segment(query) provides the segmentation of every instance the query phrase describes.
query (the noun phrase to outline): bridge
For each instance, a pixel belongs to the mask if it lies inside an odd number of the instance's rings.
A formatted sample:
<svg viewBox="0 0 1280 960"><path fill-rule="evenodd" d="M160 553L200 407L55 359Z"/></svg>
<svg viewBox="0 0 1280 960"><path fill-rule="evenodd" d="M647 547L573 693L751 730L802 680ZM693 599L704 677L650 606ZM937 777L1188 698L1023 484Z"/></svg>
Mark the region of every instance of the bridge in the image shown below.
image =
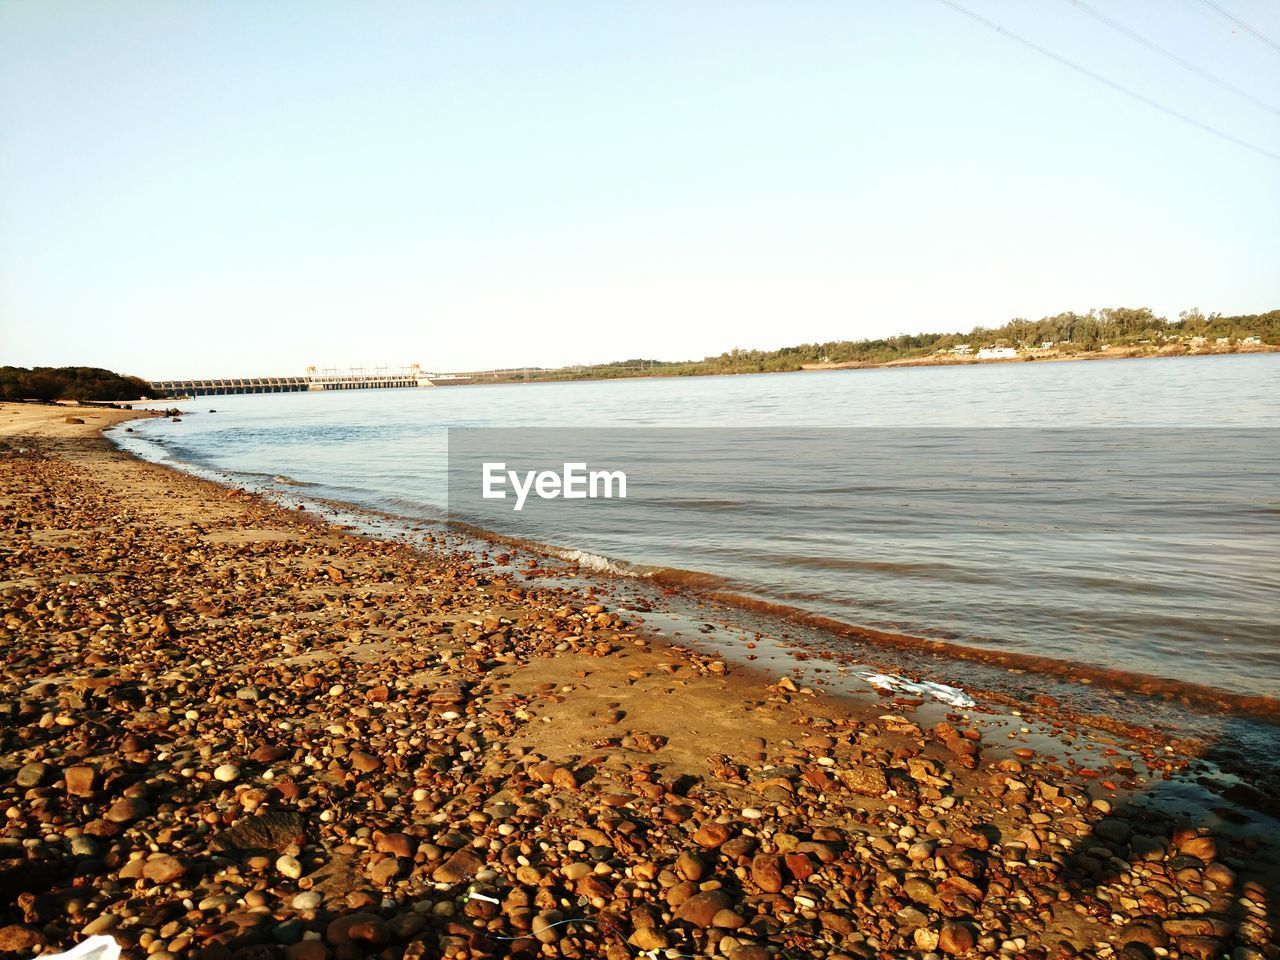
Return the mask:
<svg viewBox="0 0 1280 960"><path fill-rule="evenodd" d="M395 370L379 367L370 371L363 368L342 369L307 367L306 376L243 378L194 379L151 382L151 386L167 398L361 389L378 389L457 385L474 382L470 376L429 373L422 371L417 363Z"/></svg>

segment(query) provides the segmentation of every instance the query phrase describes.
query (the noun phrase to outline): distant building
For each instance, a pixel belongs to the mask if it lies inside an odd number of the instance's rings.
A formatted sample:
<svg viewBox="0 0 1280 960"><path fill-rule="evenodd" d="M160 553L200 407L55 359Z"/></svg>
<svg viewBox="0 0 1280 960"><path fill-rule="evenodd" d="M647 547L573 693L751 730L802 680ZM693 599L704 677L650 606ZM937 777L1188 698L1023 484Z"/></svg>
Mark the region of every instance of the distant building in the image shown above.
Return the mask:
<svg viewBox="0 0 1280 960"><path fill-rule="evenodd" d="M972 352L972 348L970 344L961 344L953 347L951 352L955 354L965 355Z"/></svg>
<svg viewBox="0 0 1280 960"><path fill-rule="evenodd" d="M1016 358L1017 352L1014 348L1008 347L987 347L979 350L975 356L979 359L1001 359Z"/></svg>
<svg viewBox="0 0 1280 960"><path fill-rule="evenodd" d="M1222 346L1229 345L1230 341L1230 337L1220 337L1215 340L1216 345L1220 345Z"/></svg>
<svg viewBox="0 0 1280 960"><path fill-rule="evenodd" d="M1041 349L1051 349L1056 345L1056 341L1044 341L1041 345Z"/></svg>
<svg viewBox="0 0 1280 960"><path fill-rule="evenodd" d="M1250 336L1245 338L1240 342L1243 344L1252 346L1257 345L1261 345L1260 337L1256 336Z"/></svg>

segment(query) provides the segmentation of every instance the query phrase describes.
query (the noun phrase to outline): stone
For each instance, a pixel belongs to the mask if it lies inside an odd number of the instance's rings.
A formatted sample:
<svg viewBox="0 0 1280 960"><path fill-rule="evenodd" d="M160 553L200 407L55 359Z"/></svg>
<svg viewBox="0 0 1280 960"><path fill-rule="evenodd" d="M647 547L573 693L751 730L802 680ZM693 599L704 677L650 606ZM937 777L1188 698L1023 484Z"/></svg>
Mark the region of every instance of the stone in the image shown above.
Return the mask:
<svg viewBox="0 0 1280 960"><path fill-rule="evenodd" d="M1208 836L1197 836L1187 839L1178 845L1178 852L1185 856L1191 856L1206 862L1215 860L1218 855L1217 845L1213 838Z"/></svg>
<svg viewBox="0 0 1280 960"><path fill-rule="evenodd" d="M1104 819L1097 822L1094 827L1095 835L1110 843L1120 844L1127 843L1132 833L1132 829L1126 822L1116 819Z"/></svg>
<svg viewBox="0 0 1280 960"><path fill-rule="evenodd" d="M266 764L274 764L291 756L293 751L283 745L261 745L250 754L249 759L255 763Z"/></svg>
<svg viewBox="0 0 1280 960"><path fill-rule="evenodd" d="M781 858L775 855L762 853L755 856L751 863L751 877L756 886L766 893L777 893L782 890L784 883Z"/></svg>
<svg viewBox="0 0 1280 960"><path fill-rule="evenodd" d="M396 858L388 857L374 864L370 871L370 877L376 886L383 887L387 885L399 875L401 871L399 862Z"/></svg>
<svg viewBox="0 0 1280 960"><path fill-rule="evenodd" d="M287 878L295 880L300 878L303 874L303 870L302 865L297 858L289 855L281 855L275 862L276 869L279 873Z"/></svg>
<svg viewBox="0 0 1280 960"><path fill-rule="evenodd" d="M485 865L477 854L469 848L462 848L454 853L450 858L434 870L432 874L432 879L441 883L459 883L472 878Z"/></svg>
<svg viewBox="0 0 1280 960"><path fill-rule="evenodd" d="M85 797L92 797L95 792L97 781L97 772L93 767L86 765L75 765L65 769L63 773L65 786L68 793L74 796Z"/></svg>
<svg viewBox="0 0 1280 960"><path fill-rule="evenodd" d="M328 960L330 953L328 948L322 940L305 940L286 946L285 953L286 960Z"/></svg>
<svg viewBox="0 0 1280 960"><path fill-rule="evenodd" d="M676 871L686 879L696 882L702 878L705 867L702 861L695 855L687 851L680 854L676 863Z"/></svg>
<svg viewBox="0 0 1280 960"><path fill-rule="evenodd" d="M371 773L377 771L383 766L381 759L370 753L358 750L352 752L349 757L353 769L362 773Z"/></svg>
<svg viewBox="0 0 1280 960"><path fill-rule="evenodd" d="M173 883L181 879L187 872L187 866L175 857L168 855L159 855L153 857L146 862L143 871L143 876L148 880L154 883L161 884Z"/></svg>
<svg viewBox="0 0 1280 960"><path fill-rule="evenodd" d="M217 766L213 772L214 779L222 783L232 783L239 779L241 771L239 767L234 764L227 763Z"/></svg>
<svg viewBox="0 0 1280 960"><path fill-rule="evenodd" d="M105 815L105 819L113 823L126 823L131 822L147 815L151 812L150 804L142 798L124 797L111 804Z"/></svg>
<svg viewBox="0 0 1280 960"><path fill-rule="evenodd" d="M15 778L16 785L25 789L37 787L50 778L54 769L48 764L40 762L31 762L20 767Z"/></svg>
<svg viewBox="0 0 1280 960"><path fill-rule="evenodd" d="M964 954L973 949L976 944L976 937L969 926L958 923L949 922L944 924L939 932L938 947L945 953L952 955Z"/></svg>
<svg viewBox="0 0 1280 960"><path fill-rule="evenodd" d="M375 843L375 849L379 852L388 854L395 857L412 859L417 849L417 842L411 837L403 833L390 833L378 837Z"/></svg>
<svg viewBox="0 0 1280 960"><path fill-rule="evenodd" d="M358 944L373 946L381 946L389 941L389 932L383 920L375 914L363 912L357 912L338 917L329 923L325 931L325 939L330 945L339 946Z"/></svg>
<svg viewBox="0 0 1280 960"><path fill-rule="evenodd" d="M843 772L842 779L847 787L855 793L866 796L882 796L888 789L888 781L884 769L877 764L865 762Z"/></svg>
<svg viewBox="0 0 1280 960"><path fill-rule="evenodd" d="M700 928L710 927L719 911L728 909L733 905L730 897L723 890L712 890L695 894L681 904L675 912L676 919L686 921Z"/></svg>
<svg viewBox="0 0 1280 960"><path fill-rule="evenodd" d="M0 954L23 954L29 956L45 944L45 939L41 931L17 924L13 924L0 928Z"/></svg>
<svg viewBox="0 0 1280 960"><path fill-rule="evenodd" d="M633 946L642 951L666 950L670 945L670 941L666 934L656 929L649 927L638 927L632 934L628 942Z"/></svg>
<svg viewBox="0 0 1280 960"><path fill-rule="evenodd" d="M314 889L297 894L290 902L293 909L300 911L308 911L317 910L323 903L324 899L322 894Z"/></svg>
<svg viewBox="0 0 1280 960"><path fill-rule="evenodd" d="M256 816L244 817L213 839L212 846L215 851L241 851L270 850L282 853L285 848L305 838L306 825L302 815L292 812L270 811Z"/></svg>
<svg viewBox="0 0 1280 960"><path fill-rule="evenodd" d="M729 827L723 824L711 822L702 826L694 833L692 838L694 842L705 848L717 848L723 845L732 835Z"/></svg>

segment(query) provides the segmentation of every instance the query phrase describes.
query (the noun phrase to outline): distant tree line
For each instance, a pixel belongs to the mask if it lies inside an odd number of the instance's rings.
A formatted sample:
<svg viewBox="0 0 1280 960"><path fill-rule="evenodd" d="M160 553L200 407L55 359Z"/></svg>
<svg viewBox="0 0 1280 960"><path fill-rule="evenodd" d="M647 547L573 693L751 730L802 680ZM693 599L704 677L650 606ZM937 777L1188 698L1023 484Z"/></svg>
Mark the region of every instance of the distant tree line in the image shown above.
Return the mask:
<svg viewBox="0 0 1280 960"><path fill-rule="evenodd" d="M161 398L161 394L140 378L121 375L105 369L89 367L44 367L28 368L5 366L0 368L0 400L26 400L125 401Z"/></svg>
<svg viewBox="0 0 1280 960"><path fill-rule="evenodd" d="M793 371L817 364L881 363L927 357L967 344L975 352L985 347L1008 347L1083 354L1108 346L1186 347L1194 337L1203 337L1212 342L1224 337L1235 343L1254 335L1265 344L1280 345L1280 309L1254 315L1226 316L1215 313L1206 315L1197 310L1185 311L1172 322L1144 308L1099 308L1084 314L1066 312L1034 320L1016 318L995 328L977 327L968 332L920 333L879 339L801 344L770 351L735 349L698 361L663 361L639 359L553 369L530 369L501 374L494 379L553 380Z"/></svg>

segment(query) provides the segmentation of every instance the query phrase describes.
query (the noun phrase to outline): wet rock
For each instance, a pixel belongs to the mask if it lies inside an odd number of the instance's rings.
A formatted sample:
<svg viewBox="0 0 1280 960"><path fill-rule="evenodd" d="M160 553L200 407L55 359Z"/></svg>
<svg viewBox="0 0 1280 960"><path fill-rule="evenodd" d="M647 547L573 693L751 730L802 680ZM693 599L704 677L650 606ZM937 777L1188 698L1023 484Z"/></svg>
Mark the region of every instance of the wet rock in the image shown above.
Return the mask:
<svg viewBox="0 0 1280 960"><path fill-rule="evenodd" d="M1198 836L1185 839L1178 847L1179 853L1185 856L1190 856L1206 862L1215 860L1218 855L1217 845L1213 838L1208 836Z"/></svg>

